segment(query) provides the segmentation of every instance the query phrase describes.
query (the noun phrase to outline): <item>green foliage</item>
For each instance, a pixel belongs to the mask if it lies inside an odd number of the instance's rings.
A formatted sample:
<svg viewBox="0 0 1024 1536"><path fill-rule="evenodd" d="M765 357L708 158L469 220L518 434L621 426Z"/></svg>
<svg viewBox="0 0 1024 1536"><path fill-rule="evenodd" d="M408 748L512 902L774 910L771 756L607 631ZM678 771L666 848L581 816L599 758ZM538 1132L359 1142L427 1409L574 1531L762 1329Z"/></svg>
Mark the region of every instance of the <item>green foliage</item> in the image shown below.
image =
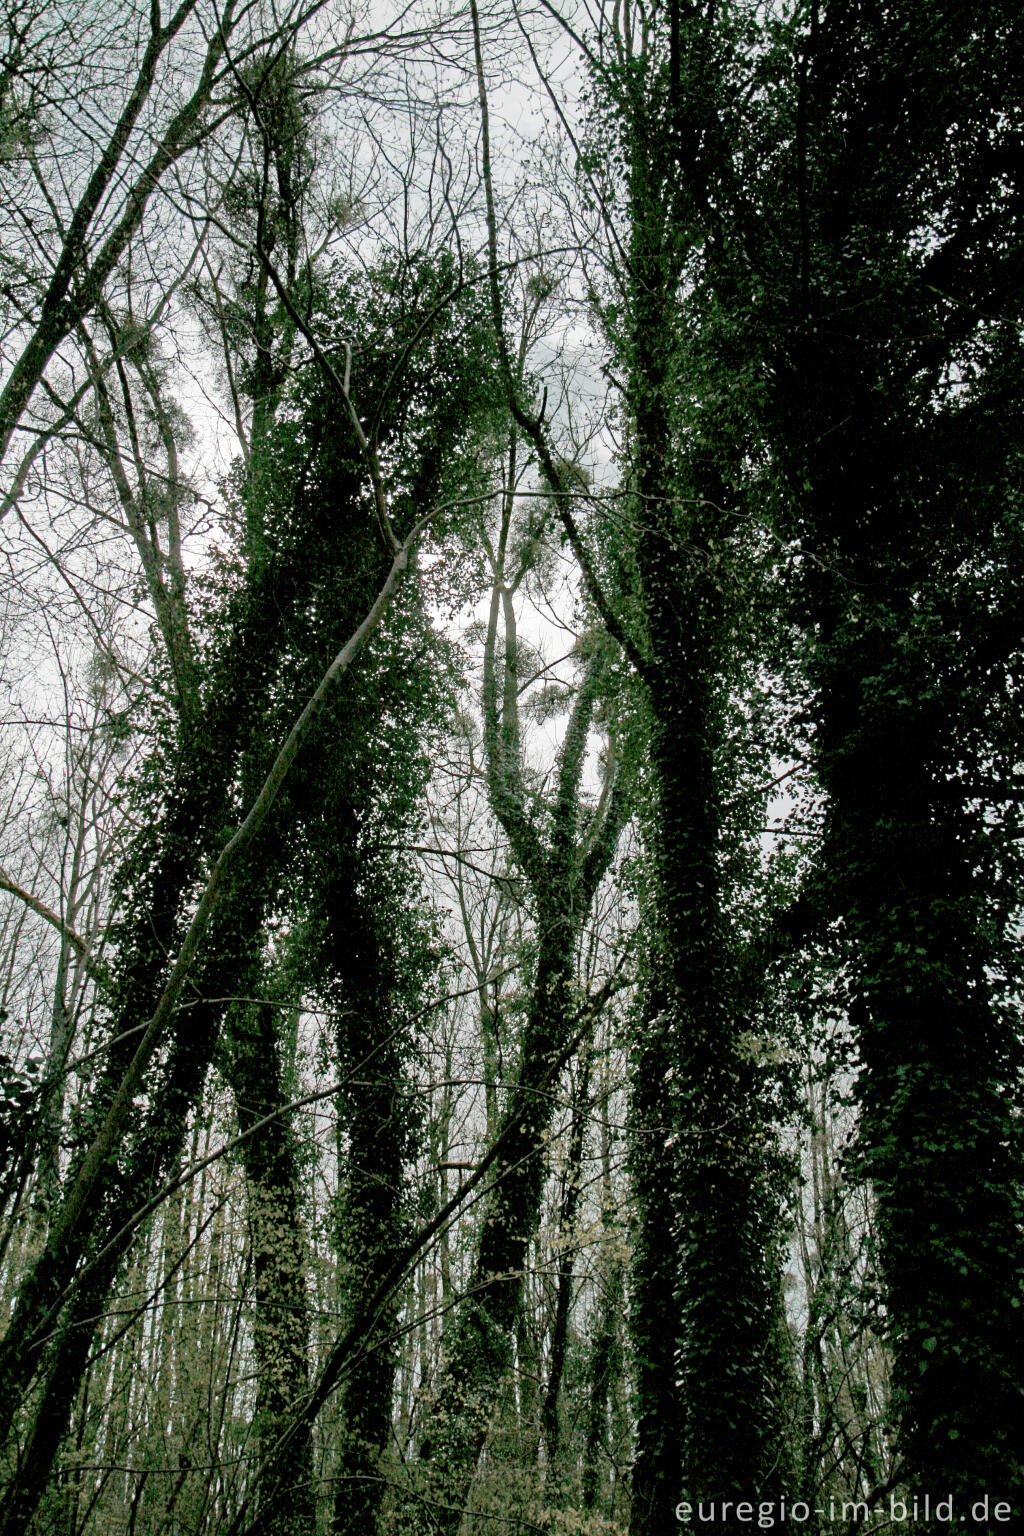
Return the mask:
<svg viewBox="0 0 1024 1536"><path fill-rule="evenodd" d="M5 1175L15 1154L32 1135L40 1091L43 1062L36 1055L29 1055L20 1064L5 1051L0 1051L0 1176ZM0 1023L6 1023L9 1016L6 1010L0 1009Z"/></svg>
<svg viewBox="0 0 1024 1536"><path fill-rule="evenodd" d="M637 1432L629 1520L632 1536L663 1536L679 1497L855 1497L900 1475L914 1488L1022 1498L1020 1385L1024 1369L1021 724L1024 616L1019 5L837 0L769 7L724 3L611 9L589 52L579 190L615 258L586 246L587 299L618 394L614 492L557 449L562 407L542 427L629 658L595 625L592 590L577 605L573 684L541 683L542 647L469 624L463 642L490 645L482 740L473 734L450 861L470 930L473 877L500 891L503 915L467 985L418 862L432 772L449 751L466 663L449 630L499 567L544 592L569 547L553 495L532 495L485 548L497 464L509 453L485 273L460 251L383 256L353 225L367 194L315 196L325 78L295 46L239 58L224 78L238 129L217 205L233 254L187 290L222 349L248 454L231 472L206 568L187 577L196 690L186 709L171 658L155 655L138 698L103 729L151 745L116 790L131 836L111 875L109 963L61 1130L72 1178L109 1106L218 855L239 826L299 712L380 591L393 554L351 409L372 445L397 539L434 513L382 623L310 732L253 850L225 890L183 1005L69 1243L54 1252L38 1200L2 1240L21 1289L0 1358L0 1407L12 1420L12 1520L21 1531L78 1401L36 1528L223 1529L245 1480L223 1453L252 1457L250 1493L263 1529L307 1535L328 1516L334 1536L519 1524L587 1536L624 1530L629 1429ZM582 1025L585 949L596 975L637 918L636 992L600 1050L629 1064L629 1105L592 1102L576 1154L585 1243L555 1178L566 1139L553 1071ZM151 1226L136 1219L199 1145L224 1084L242 1140L221 1168L244 1189L248 1222L231 1227L209 1187L178 1188ZM434 1216L483 1125L504 1139L482 1199L380 1300L394 1255ZM0 1053L0 1166L15 1203L47 1099L34 1063ZM17 77L0 88L0 162L30 165L44 130ZM134 301L108 311L125 371L171 375ZM331 1332L366 1327L314 1429L299 1419ZM500 272L507 319L553 315L572 287L544 270L524 280ZM587 758L596 733L623 790L602 836ZM138 413L140 455L190 440L183 414ZM348 265L305 261L317 220L346 235ZM526 758L518 732L527 719L560 741L542 769ZM0 257L15 314L35 278L17 257ZM137 504L155 526L177 509L153 476ZM597 886L627 812L631 846L608 891ZM629 1145L628 1202L612 1169L621 1123ZM95 701L113 677L111 656L89 673ZM317 1108L288 1113L316 1069ZM220 1428L206 1402L212 1381L226 1392ZM521 393L541 398L524 345ZM77 426L95 439L100 415L84 406ZM609 926L588 931L596 889Z"/></svg>

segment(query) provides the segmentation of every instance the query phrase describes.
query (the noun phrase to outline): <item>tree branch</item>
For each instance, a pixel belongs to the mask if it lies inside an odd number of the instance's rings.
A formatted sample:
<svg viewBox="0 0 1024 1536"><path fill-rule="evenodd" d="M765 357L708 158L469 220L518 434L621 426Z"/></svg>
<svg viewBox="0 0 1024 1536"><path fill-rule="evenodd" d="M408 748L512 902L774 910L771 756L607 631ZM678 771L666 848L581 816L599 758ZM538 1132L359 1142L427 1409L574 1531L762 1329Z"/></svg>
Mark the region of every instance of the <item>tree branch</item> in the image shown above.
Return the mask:
<svg viewBox="0 0 1024 1536"><path fill-rule="evenodd" d="M101 985L107 985L109 980L104 967L90 956L90 944L61 918L59 914L19 884L0 865L0 889L8 892L57 930L61 935L81 957L86 970L91 977Z"/></svg>
<svg viewBox="0 0 1024 1536"><path fill-rule="evenodd" d="M533 445L553 498L556 510L583 576L587 590L608 631L619 644L639 675L646 680L649 673L648 664L612 607L602 587L593 562L583 541L569 505L570 493L551 452L543 426L543 409L537 417L526 411L521 402L505 335L497 250L497 228L490 157L489 116L480 31L479 15L476 0L470 0L481 125L481 158L485 197L492 317L509 408L515 420Z"/></svg>

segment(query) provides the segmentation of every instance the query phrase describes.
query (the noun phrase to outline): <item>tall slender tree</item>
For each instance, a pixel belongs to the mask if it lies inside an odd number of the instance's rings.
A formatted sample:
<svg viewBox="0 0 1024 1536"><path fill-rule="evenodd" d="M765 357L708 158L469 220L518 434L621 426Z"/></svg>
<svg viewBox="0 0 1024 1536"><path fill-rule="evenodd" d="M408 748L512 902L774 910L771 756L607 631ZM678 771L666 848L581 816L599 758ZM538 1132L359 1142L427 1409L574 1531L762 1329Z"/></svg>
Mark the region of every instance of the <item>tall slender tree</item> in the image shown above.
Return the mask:
<svg viewBox="0 0 1024 1536"><path fill-rule="evenodd" d="M590 1003L574 1004L572 987L578 942L599 882L611 862L627 810L630 779L611 743L605 759L604 785L596 807L586 809L580 792L588 741L607 676L609 657L603 636L594 636L581 659L582 671L557 756L553 792L547 799L529 790L520 732L521 655L514 598L535 554L536 524L517 550L511 537L515 507L518 431L513 428L497 538L487 543L494 576L484 648L483 727L489 801L527 888L537 930L529 1003L511 1086L496 1132L501 1150L475 1247L470 1285L443 1343L443 1364L420 1445L420 1459L427 1473L423 1518L453 1532L460 1521L502 1383L509 1370L528 1252L539 1222L546 1171L545 1147L553 1111L553 1097L544 1090L552 1068L590 1028Z"/></svg>
<svg viewBox="0 0 1024 1536"><path fill-rule="evenodd" d="M750 1022L738 930L727 914L733 891L726 862L730 753L742 735L728 705L752 637L748 621L758 577L744 459L748 445L739 410L705 390L718 338L703 333L684 296L703 257L705 227L728 156L738 40L732 10L673 4L666 11L617 20L600 55L592 55L591 147L583 164L602 185L620 254L601 312L623 387L622 469L633 507L632 545L608 551L609 569L618 572L623 613L634 613L650 734L650 812L645 833L651 866L646 1000L634 1054L632 1177L636 1210L633 1329L636 1353L638 1433L631 1526L637 1536L672 1531L679 1499L741 1498L778 1492L783 1474L778 1361L778 1191L772 1175L771 1110L758 1102L761 1085L743 1055Z"/></svg>

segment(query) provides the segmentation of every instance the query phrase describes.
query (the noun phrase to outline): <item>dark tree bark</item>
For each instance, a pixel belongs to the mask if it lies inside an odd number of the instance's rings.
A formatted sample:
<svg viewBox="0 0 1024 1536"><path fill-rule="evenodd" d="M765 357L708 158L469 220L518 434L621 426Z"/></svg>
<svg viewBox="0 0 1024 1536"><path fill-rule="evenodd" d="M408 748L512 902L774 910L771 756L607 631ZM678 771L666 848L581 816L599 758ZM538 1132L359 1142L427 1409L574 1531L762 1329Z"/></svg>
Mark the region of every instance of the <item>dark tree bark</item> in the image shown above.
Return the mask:
<svg viewBox="0 0 1024 1536"><path fill-rule="evenodd" d="M559 1474L562 1424L561 1407L562 1386L566 1363L576 1250L575 1245L575 1226L582 1186L582 1163L586 1135L590 1077L590 1055L585 1048L575 1092L558 1225L560 1247L556 1281L556 1302L550 1340L548 1378L541 1410L541 1425L545 1437L549 1477L556 1481Z"/></svg>
<svg viewBox="0 0 1024 1536"><path fill-rule="evenodd" d="M802 226L800 279L779 293L787 331L775 331L776 386L767 423L786 473L806 561L797 601L811 644L817 768L829 797L822 857L831 899L845 921L853 972L848 1003L861 1051L862 1163L874 1181L904 1475L912 1488L943 1487L961 1508L990 1487L1021 1508L1024 1344L1019 1140L1016 1121L1021 1068L1019 1040L999 979L999 932L1019 894L1020 874L996 870L991 830L1006 814L986 760L1014 762L1020 745L998 737L1008 664L1017 649L993 614L1020 611L1019 555L1010 512L1022 438L1009 399L1020 400L1020 358L995 347L980 360L978 382L955 400L942 390L941 377L993 322L1018 324L1023 203L1007 169L1014 155L1001 107L1020 96L1015 59L1024 40L1018 8L995 4L981 21L954 4L935 7L822 8L806 40L797 205L783 239ZM922 250L920 229L934 229L932 248ZM836 135L837 102L846 126Z"/></svg>
<svg viewBox="0 0 1024 1536"><path fill-rule="evenodd" d="M257 1383L255 1422L259 1477L268 1480L269 1451L290 1426L296 1407L309 1391L310 1310L306 1286L306 1239L302 1221L300 1179L290 1117L280 1111L287 1098L281 1061L282 1009L257 957L233 995L259 998L270 992L269 1001L235 1005L225 1028L224 1070L235 1100L241 1159L246 1178L255 1298L253 1341ZM275 1472L273 1485L257 1488L257 1508L274 1510L275 1529L283 1536L310 1536L315 1530L316 1504L311 1435L307 1433L289 1439L286 1460ZM276 1500L278 1476L287 1489L287 1502Z"/></svg>
<svg viewBox="0 0 1024 1536"><path fill-rule="evenodd" d="M326 926L322 951L329 973L336 983L338 1068L343 1085L339 1095L339 1211L338 1216L339 1304L349 1326L364 1310L407 1237L404 1189L410 1125L410 1086L406 1075L409 1041L390 942L384 930L397 922L383 901L377 906L359 875L361 862L351 823L345 840L345 820L338 818L342 842L333 853L335 873L324 878ZM386 1485L382 1461L389 1448L397 1357L394 1331L402 1296L397 1289L374 1318L373 1327L345 1376L339 1403L340 1436L332 1526L335 1536L373 1536L380 1530Z"/></svg>
<svg viewBox="0 0 1024 1536"><path fill-rule="evenodd" d="M648 831L654 901L647 963L649 992L642 1041L634 1059L632 1172L638 1207L633 1322L638 1360L638 1430L631 1524L632 1536L669 1536L679 1500L771 1497L782 1462L776 1416L773 1347L777 1204L765 1175L770 1143L753 1076L741 1059L738 1037L748 1025L736 982L738 959L725 917L721 843L723 819L724 699L736 661L737 601L726 574L733 537L735 447L689 413L687 327L676 297L719 162L716 103L721 93L714 22L689 11L675 21L668 49L668 75L678 83L684 73L678 52L685 44L685 81L666 90L665 65L646 59L637 85L622 80L616 108L627 167L630 270L623 358L630 415L630 484L637 501L636 565L648 650L644 674L649 702L654 806Z"/></svg>

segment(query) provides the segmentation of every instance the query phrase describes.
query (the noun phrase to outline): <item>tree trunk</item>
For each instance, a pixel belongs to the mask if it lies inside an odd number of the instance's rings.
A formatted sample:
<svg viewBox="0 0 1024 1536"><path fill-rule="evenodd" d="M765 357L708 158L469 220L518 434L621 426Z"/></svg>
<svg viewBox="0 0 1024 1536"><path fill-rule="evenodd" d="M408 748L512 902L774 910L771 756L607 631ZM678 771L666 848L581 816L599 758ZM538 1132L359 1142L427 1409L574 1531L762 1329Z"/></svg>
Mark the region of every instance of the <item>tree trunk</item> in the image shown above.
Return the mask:
<svg viewBox="0 0 1024 1536"><path fill-rule="evenodd" d="M240 1157L246 1176L255 1296L253 1343L257 1383L255 1423L259 1459L257 1505L262 1518L271 1514L279 1536L314 1536L316 1505L310 1431L289 1437L285 1460L275 1463L272 1480L268 1478L265 1455L291 1424L292 1413L309 1389L310 1316L306 1282L306 1245L301 1213L301 1193L290 1114L276 1114L240 1144ZM225 1072L235 1100L238 1129L243 1134L286 1102L280 1056L280 1008L273 999L255 1004L235 1004L226 1027ZM251 967L252 985L238 985L235 995L259 997L262 969L257 961ZM281 1485L288 1491L284 1499L275 1496Z"/></svg>
<svg viewBox="0 0 1024 1536"><path fill-rule="evenodd" d="M354 846L336 850L336 864L353 878L328 880L325 898L328 925L323 952L338 984L339 1153L339 1306L349 1323L362 1313L405 1238L404 1183L410 1117L405 1069L408 1042L388 940L366 896L358 892L358 855ZM397 1358L395 1328L402 1297L397 1289L374 1320L373 1327L344 1377L340 1403L340 1443L334 1494L332 1536L375 1536L381 1528L386 1483L382 1462L389 1449Z"/></svg>
<svg viewBox="0 0 1024 1536"><path fill-rule="evenodd" d="M541 1410L541 1421L546 1443L549 1476L554 1483L559 1475L561 1436L561 1392L566 1359L575 1256L575 1224L581 1194L583 1153L589 1105L590 1057L585 1055L575 1093L558 1228L559 1244L555 1313L551 1333L547 1386Z"/></svg>
<svg viewBox="0 0 1024 1536"><path fill-rule="evenodd" d="M675 1529L674 1508L683 1494L693 1500L770 1497L781 1462L773 1376L777 1200L765 1180L767 1141L753 1074L741 1058L737 1040L746 1025L736 987L737 961L728 937L720 862L722 703L731 663L729 605L717 567L727 538L729 493L709 453L693 441L686 470L677 470L670 411L674 318L671 243L679 238L645 190L634 211L636 262L630 365L634 476L646 527L637 547L642 597L651 654L648 676L656 814L648 836L654 867L655 909L648 960L651 994L633 1099L642 1144L633 1157L641 1227L637 1267L638 1437L632 1536L666 1536Z"/></svg>
<svg viewBox="0 0 1024 1536"><path fill-rule="evenodd" d="M567 995L573 964L573 931L565 921L545 923L542 917L539 954L530 1013L524 1033L514 1085L501 1120L502 1153L495 1165L492 1191L484 1211L469 1290L460 1307L452 1337L446 1340L443 1365L433 1398L431 1416L420 1445L420 1458L428 1473L426 1519L430 1529L456 1535L500 1389L513 1361L512 1344L528 1249L538 1224L546 1167L546 1138L552 1112L550 1065L562 1055L569 1043L573 1014Z"/></svg>

